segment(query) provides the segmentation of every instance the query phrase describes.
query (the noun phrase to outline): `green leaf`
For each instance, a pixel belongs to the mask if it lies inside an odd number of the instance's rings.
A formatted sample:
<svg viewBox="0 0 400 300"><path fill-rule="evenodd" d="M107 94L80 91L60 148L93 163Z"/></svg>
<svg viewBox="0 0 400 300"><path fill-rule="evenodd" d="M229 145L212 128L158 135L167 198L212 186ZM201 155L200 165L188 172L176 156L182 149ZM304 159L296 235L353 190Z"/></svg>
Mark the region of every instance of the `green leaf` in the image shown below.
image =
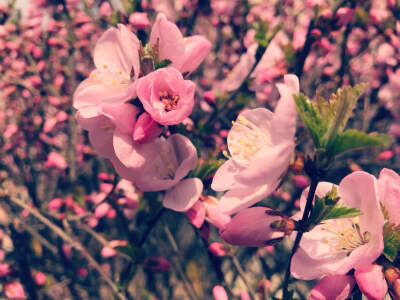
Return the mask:
<svg viewBox="0 0 400 300"><path fill-rule="evenodd" d="M314 103L305 95L300 93L299 95L294 95L294 99L296 104L296 107L298 114L310 132L314 141L314 143L317 148L322 148L323 145L321 144L323 136L327 130L327 124L323 119L319 110L315 103Z"/></svg>
<svg viewBox="0 0 400 300"><path fill-rule="evenodd" d="M360 95L365 88L365 84L358 84L353 87L348 86L338 89L336 93L331 96L329 100L329 104L330 108L329 112L334 114L333 120L332 118L329 123L328 130L324 138L326 145L329 145L336 137L339 134L343 131L351 114Z"/></svg>
<svg viewBox="0 0 400 300"><path fill-rule="evenodd" d="M316 196L314 202L309 219L307 229L310 230L315 226L321 223L322 221L330 219L348 218L352 218L358 216L362 214L358 209L351 207L338 203L339 199L337 192L337 187L333 186L332 190L323 197Z"/></svg>
<svg viewBox="0 0 400 300"><path fill-rule="evenodd" d="M384 243L384 248L383 253L386 258L393 263L396 258L397 254L400 249L400 225L396 225L392 223L388 222L386 222L383 229Z"/></svg>
<svg viewBox="0 0 400 300"><path fill-rule="evenodd" d="M172 61L168 59L165 60L157 61L154 62L154 66L155 70L169 66L171 63L172 65Z"/></svg>
<svg viewBox="0 0 400 300"><path fill-rule="evenodd" d="M349 129L338 135L327 151L332 157L344 152L351 150L369 147L388 147L392 141L390 137L384 134L369 134L353 129Z"/></svg>
<svg viewBox="0 0 400 300"><path fill-rule="evenodd" d="M338 89L336 93L332 95L328 102L317 94L316 101L312 101L303 94L295 95L294 98L298 114L309 130L311 134L317 149L323 149L331 147L332 143L336 139L337 135L342 133L345 127L358 98L365 86L365 84L359 84L353 87L349 86Z"/></svg>
<svg viewBox="0 0 400 300"><path fill-rule="evenodd" d="M324 220L332 219L345 218L353 218L358 216L362 214L362 212L356 208L340 204L336 204L332 209L324 218Z"/></svg>

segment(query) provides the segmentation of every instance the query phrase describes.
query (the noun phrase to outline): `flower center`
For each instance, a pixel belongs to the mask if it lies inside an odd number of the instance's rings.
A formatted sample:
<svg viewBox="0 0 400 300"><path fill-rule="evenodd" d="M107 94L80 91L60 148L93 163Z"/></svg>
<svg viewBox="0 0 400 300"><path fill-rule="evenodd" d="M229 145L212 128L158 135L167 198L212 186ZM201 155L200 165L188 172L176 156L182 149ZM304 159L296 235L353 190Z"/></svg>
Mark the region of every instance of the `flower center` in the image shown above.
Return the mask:
<svg viewBox="0 0 400 300"><path fill-rule="evenodd" d="M164 110L167 112L171 111L176 109L178 104L179 99L179 95L172 95L168 92L166 91L162 91L164 92L159 92L159 99L164 105Z"/></svg>
<svg viewBox="0 0 400 300"><path fill-rule="evenodd" d="M243 116L239 115L236 121L232 122L233 126L228 136L228 146L230 153L234 158L240 162L247 163L250 157L261 149L267 147L271 145L270 137L263 132L260 128L250 121Z"/></svg>
<svg viewBox="0 0 400 300"><path fill-rule="evenodd" d="M104 85L119 86L124 88L128 87L128 86L130 82L130 76L126 74L121 70L118 71L118 73L108 72L104 72L96 70L89 75L89 82L96 85Z"/></svg>
<svg viewBox="0 0 400 300"><path fill-rule="evenodd" d="M370 240L371 235L368 231L362 232L359 225L358 218L349 219L341 220L338 219L334 220L328 220L323 226L321 230L331 234L322 240L322 242L329 244L333 250L340 253L344 253L348 256L352 251L361 246L368 243Z"/></svg>

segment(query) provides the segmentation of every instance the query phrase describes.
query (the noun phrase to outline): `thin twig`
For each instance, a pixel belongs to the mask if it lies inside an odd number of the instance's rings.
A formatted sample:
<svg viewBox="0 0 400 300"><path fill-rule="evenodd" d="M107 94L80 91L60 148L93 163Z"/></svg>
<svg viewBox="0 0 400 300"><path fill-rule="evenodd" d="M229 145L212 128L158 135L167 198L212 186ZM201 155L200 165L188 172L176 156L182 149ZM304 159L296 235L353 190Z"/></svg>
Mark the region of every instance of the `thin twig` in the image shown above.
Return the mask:
<svg viewBox="0 0 400 300"><path fill-rule="evenodd" d="M161 217L164 212L166 211L165 207L161 207L154 217L151 219L146 228L141 238L137 244L139 248L140 247L143 245L151 231L154 227L155 225Z"/></svg>
<svg viewBox="0 0 400 300"><path fill-rule="evenodd" d="M63 231L63 230L41 214L37 209L32 208L21 200L14 197L3 197L6 199L26 210L54 232L56 234L72 247L81 253L88 261L97 271L110 287L118 298L122 300L126 300L127 299L119 290L115 283L111 279L104 271L94 258L90 255L80 242L74 240Z"/></svg>
<svg viewBox="0 0 400 300"><path fill-rule="evenodd" d="M294 255L298 249L302 237L304 232L303 230L299 230L297 233L293 247L290 256L286 270L282 288L283 290L283 299L288 299L289 292L288 288L290 277L290 268L292 259ZM312 206L313 201L318 183L319 180L315 178L314 177L311 181L310 187L307 198L305 207L301 221L301 224L305 224L308 219Z"/></svg>
<svg viewBox="0 0 400 300"><path fill-rule="evenodd" d="M14 214L9 211L7 212L12 218L13 219L18 221L18 222L23 228L25 230L41 243L42 245L55 255L58 253L57 247L56 247L48 242L45 238L30 226L24 222L21 218L19 218Z"/></svg>
<svg viewBox="0 0 400 300"><path fill-rule="evenodd" d="M242 267L241 266L239 261L235 255L232 255L231 258L234 266L240 277L243 281L252 299L257 299L257 297L250 285L247 278L245 273Z"/></svg>
<svg viewBox="0 0 400 300"><path fill-rule="evenodd" d="M103 247L110 247L109 245L109 241L108 241L101 235L96 232L87 225L83 223L79 222L79 226L89 234L95 238ZM117 255L118 255L130 261L133 261L131 257L123 252L117 251Z"/></svg>
<svg viewBox="0 0 400 300"><path fill-rule="evenodd" d="M171 246L176 257L176 261L175 265L178 272L184 284L185 288L185 289L189 295L190 298L193 299L197 300L199 299L194 289L181 264L179 257L179 249L175 240L168 226L166 224L164 227L164 231L166 234L169 242Z"/></svg>

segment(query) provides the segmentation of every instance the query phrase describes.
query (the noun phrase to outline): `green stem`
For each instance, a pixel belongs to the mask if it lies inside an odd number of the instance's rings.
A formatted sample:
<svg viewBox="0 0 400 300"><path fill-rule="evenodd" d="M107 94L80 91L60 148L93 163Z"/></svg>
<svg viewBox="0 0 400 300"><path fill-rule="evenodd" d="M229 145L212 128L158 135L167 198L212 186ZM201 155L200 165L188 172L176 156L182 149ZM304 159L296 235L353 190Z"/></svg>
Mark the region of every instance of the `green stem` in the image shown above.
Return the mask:
<svg viewBox="0 0 400 300"><path fill-rule="evenodd" d="M300 229L297 233L286 270L282 290L283 288L283 299L287 299L289 294L288 288L290 277L290 268L292 259L299 247L300 242L304 232L304 228L300 228ZM305 224L308 220L310 212L312 208L313 201L319 180L314 177L311 182L310 188L308 194L305 207L302 218L300 222L301 225Z"/></svg>

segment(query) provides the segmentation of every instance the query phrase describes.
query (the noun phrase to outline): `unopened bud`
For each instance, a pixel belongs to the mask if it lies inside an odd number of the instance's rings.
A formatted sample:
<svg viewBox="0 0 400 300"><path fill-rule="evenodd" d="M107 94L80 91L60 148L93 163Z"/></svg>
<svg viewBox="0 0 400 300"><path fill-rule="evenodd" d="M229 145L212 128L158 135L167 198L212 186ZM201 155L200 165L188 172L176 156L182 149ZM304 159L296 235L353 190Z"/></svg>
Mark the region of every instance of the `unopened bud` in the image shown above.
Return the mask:
<svg viewBox="0 0 400 300"><path fill-rule="evenodd" d="M243 210L233 217L231 221L226 226L220 230L220 236L228 243L235 245L260 247L271 244L271 242L275 242L282 239L290 229L291 225L283 224L281 222L286 223L286 218L284 217L278 212L265 207L251 207ZM282 230L276 228L282 228Z"/></svg>

